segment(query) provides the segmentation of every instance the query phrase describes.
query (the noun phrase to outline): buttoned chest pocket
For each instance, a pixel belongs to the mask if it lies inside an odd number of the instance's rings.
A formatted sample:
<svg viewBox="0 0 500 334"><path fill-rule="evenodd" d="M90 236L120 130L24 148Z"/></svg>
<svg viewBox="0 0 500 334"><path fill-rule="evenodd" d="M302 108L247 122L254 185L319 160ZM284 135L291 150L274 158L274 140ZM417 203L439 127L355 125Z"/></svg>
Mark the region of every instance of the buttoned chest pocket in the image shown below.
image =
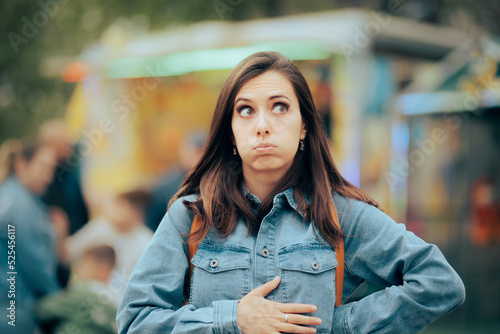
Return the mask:
<svg viewBox="0 0 500 334"><path fill-rule="evenodd" d="M214 300L239 300L249 292L250 249L238 245L230 244L219 244L201 243L198 247L198 249L192 260L193 267L193 271L191 279L190 302L197 307L208 307Z"/></svg>
<svg viewBox="0 0 500 334"><path fill-rule="evenodd" d="M331 247L321 244L297 244L281 248L278 252L278 267L281 269L283 301L287 303L300 303L317 305L318 309L313 315L322 318L322 326L316 327L318 333L330 333L333 319L333 313L335 302L335 270L337 263L335 251Z"/></svg>

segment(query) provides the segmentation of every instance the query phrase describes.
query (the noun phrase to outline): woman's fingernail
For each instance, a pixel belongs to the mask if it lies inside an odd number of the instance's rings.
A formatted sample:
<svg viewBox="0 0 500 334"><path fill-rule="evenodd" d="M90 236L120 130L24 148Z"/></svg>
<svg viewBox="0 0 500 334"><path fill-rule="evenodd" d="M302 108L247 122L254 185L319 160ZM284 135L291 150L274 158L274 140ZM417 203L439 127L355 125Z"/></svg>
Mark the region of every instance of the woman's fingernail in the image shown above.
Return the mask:
<svg viewBox="0 0 500 334"><path fill-rule="evenodd" d="M281 277L277 276L272 280L274 281L278 281L281 279L279 278Z"/></svg>

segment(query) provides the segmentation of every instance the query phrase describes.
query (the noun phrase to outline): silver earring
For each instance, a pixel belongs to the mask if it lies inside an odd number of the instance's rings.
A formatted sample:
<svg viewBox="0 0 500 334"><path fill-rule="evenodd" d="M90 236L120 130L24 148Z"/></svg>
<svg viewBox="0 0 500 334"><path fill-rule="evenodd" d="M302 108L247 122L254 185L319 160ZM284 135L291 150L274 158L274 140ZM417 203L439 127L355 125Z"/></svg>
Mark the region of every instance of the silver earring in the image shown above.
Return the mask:
<svg viewBox="0 0 500 334"><path fill-rule="evenodd" d="M236 146L233 146L233 155L237 155L237 151Z"/></svg>
<svg viewBox="0 0 500 334"><path fill-rule="evenodd" d="M299 148L302 152L304 149L304 144L303 140L298 141L300 142L300 146Z"/></svg>

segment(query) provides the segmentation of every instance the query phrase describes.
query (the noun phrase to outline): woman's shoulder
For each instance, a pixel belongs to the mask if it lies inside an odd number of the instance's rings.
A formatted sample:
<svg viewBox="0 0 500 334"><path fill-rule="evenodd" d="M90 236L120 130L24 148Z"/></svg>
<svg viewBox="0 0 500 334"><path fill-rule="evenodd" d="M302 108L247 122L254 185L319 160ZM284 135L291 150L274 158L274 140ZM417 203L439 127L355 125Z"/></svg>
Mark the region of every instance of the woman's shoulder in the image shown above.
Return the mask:
<svg viewBox="0 0 500 334"><path fill-rule="evenodd" d="M372 205L363 201L357 199L346 197L335 191L332 191L332 198L338 213L340 214L344 213L345 214L349 213L350 214L357 214L364 210L370 210L374 209L380 211L379 209Z"/></svg>
<svg viewBox="0 0 500 334"><path fill-rule="evenodd" d="M33 201L29 192L13 177L9 177L0 184L0 214L5 215L9 214L28 215L32 214L31 209L32 209Z"/></svg>
<svg viewBox="0 0 500 334"><path fill-rule="evenodd" d="M7 178L1 183L0 184L0 196L11 197L16 197L14 196L23 197L27 194L27 192L21 184L15 177L11 176Z"/></svg>
<svg viewBox="0 0 500 334"><path fill-rule="evenodd" d="M338 217L342 228L355 228L360 222L364 226L377 226L381 223L385 223L393 220L380 209L373 205L357 199L349 198L333 191L332 196Z"/></svg>
<svg viewBox="0 0 500 334"><path fill-rule="evenodd" d="M171 204L168 210L168 212L176 213L180 213L185 211L189 211L189 209L187 205L186 204L197 202L200 198L198 194L190 194L178 198Z"/></svg>
<svg viewBox="0 0 500 334"><path fill-rule="evenodd" d="M181 234L185 234L189 233L194 216L187 204L195 202L199 200L199 195L195 194L180 197L171 204L160 225L170 224Z"/></svg>

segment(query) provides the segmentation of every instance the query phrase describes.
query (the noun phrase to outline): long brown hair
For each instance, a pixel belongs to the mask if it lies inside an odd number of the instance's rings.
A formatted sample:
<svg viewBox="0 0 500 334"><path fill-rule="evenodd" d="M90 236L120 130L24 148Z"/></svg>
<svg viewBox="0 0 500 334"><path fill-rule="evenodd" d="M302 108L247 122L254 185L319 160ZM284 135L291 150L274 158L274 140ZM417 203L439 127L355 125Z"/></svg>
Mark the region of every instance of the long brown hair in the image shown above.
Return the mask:
<svg viewBox="0 0 500 334"><path fill-rule="evenodd" d="M234 231L238 216L246 218L248 233L257 234L262 219L271 210L274 196L290 187L294 187L294 195L300 209L308 219L314 222L319 232L331 246L336 246L343 235L333 222L338 220L331 192L332 190L346 197L360 200L378 207L377 203L367 195L344 179L340 174L331 157L326 136L323 129L319 114L315 107L310 90L304 77L290 59L276 52L258 52L247 57L234 68L224 83L216 104L205 149L199 161L186 177L181 188L171 200L170 205L180 197L191 194L200 194L200 199L196 202L183 202L196 215L203 217L203 224L193 235L192 242L199 242L205 237L211 227L215 226L224 238ZM260 204L257 214L253 212L249 202L244 196L241 187L243 181L241 157L233 155L232 140L233 136L231 124L236 95L242 86L251 79L267 71L276 71L286 76L292 85L299 102L301 116L307 130L304 150L297 154L290 168L280 181L277 186Z"/></svg>

